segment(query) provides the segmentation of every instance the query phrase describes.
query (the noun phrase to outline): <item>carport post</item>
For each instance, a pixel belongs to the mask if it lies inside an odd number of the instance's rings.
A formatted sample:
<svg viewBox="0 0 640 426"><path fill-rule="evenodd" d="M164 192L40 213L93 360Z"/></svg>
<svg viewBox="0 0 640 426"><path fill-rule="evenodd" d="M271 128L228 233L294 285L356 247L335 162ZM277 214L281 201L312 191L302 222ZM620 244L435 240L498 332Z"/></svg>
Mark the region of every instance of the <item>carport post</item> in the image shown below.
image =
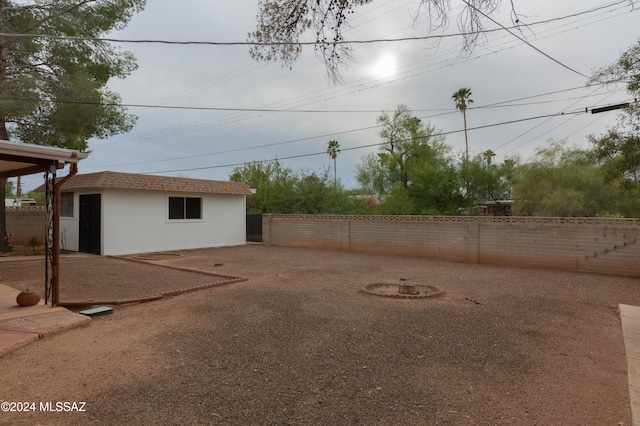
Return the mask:
<svg viewBox="0 0 640 426"><path fill-rule="evenodd" d="M49 297L52 297L52 305L58 305L59 290L58 288L59 276L59 210L56 193L60 195L55 183L57 169L64 169L66 164L70 164L70 174L61 180L59 185L63 184L66 180L77 173L77 162L87 157L87 154L72 150L54 147L0 140L0 177L12 177L44 172L46 200L45 249L45 304L48 304Z"/></svg>
<svg viewBox="0 0 640 426"><path fill-rule="evenodd" d="M52 294L55 280L54 279L55 272L57 268L53 254L53 245L55 240L54 223L53 219L54 213L54 192L55 180L57 168L57 164L53 163L45 171L44 177L45 179L45 213L46 217L45 230L45 304L48 304L49 299L52 298L52 306L54 305L53 296Z"/></svg>
<svg viewBox="0 0 640 426"><path fill-rule="evenodd" d="M54 172L53 193L53 202L52 206L53 212L52 216L53 218L52 228L53 234L53 244L52 281L51 283L53 291L52 302L52 306L57 306L59 302L59 273L60 251L60 206L59 202L60 196L60 189L63 184L77 173L77 163L71 163L69 174L56 183L55 180L55 174Z"/></svg>

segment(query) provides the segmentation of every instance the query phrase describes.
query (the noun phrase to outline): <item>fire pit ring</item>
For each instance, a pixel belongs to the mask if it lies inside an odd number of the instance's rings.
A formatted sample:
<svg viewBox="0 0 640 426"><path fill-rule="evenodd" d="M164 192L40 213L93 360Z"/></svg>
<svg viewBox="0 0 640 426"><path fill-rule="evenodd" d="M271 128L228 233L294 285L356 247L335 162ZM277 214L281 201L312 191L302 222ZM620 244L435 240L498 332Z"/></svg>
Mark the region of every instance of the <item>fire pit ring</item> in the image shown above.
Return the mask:
<svg viewBox="0 0 640 426"><path fill-rule="evenodd" d="M150 253L138 254L133 256L134 259L149 261L163 260L167 259L183 257L183 254L175 252L156 252L154 253Z"/></svg>
<svg viewBox="0 0 640 426"><path fill-rule="evenodd" d="M436 287L429 285L411 284L404 282L399 284L387 283L373 283L362 286L362 291L366 293L378 296L407 299L418 299L434 297L444 294L444 292Z"/></svg>

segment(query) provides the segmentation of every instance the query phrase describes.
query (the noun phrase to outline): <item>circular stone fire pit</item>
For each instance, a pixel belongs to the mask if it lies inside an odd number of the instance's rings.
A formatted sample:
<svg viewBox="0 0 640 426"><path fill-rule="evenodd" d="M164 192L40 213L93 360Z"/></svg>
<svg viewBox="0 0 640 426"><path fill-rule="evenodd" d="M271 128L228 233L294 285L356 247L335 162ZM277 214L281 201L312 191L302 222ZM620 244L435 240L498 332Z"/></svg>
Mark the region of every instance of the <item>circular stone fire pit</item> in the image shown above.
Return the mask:
<svg viewBox="0 0 640 426"><path fill-rule="evenodd" d="M443 291L434 286L414 284L412 283L402 282L397 284L387 283L374 283L368 284L362 287L363 291L370 294L379 296L399 298L407 298L411 299L418 298L427 298L437 296L443 294Z"/></svg>
<svg viewBox="0 0 640 426"><path fill-rule="evenodd" d="M134 259L150 261L148 260L162 260L174 258L183 257L182 253L172 252L155 252L157 253L152 253L138 254L133 256Z"/></svg>

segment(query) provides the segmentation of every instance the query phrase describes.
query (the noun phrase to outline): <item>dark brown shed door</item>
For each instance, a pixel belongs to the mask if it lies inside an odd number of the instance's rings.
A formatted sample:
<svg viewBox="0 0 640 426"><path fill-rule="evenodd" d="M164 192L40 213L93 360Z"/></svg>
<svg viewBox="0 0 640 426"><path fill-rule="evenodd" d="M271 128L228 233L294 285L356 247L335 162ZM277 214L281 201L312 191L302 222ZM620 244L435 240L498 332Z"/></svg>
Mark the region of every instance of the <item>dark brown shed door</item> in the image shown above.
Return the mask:
<svg viewBox="0 0 640 426"><path fill-rule="evenodd" d="M84 253L101 254L100 248L101 244L100 238L101 218L101 194L79 195L79 251Z"/></svg>

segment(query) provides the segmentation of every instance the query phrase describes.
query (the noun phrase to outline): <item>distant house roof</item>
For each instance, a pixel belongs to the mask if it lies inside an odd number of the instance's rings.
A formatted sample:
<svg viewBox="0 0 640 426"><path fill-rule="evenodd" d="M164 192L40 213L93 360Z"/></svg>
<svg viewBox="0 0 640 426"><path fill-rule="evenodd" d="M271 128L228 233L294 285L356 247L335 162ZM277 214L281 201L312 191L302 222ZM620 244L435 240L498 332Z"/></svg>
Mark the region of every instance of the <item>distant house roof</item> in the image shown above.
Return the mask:
<svg viewBox="0 0 640 426"><path fill-rule="evenodd" d="M251 191L245 183L239 182L234 182L173 177L104 171L90 174L79 174L72 177L61 186L61 192L69 192L75 190L112 188L117 189L174 192L212 194L252 195Z"/></svg>

